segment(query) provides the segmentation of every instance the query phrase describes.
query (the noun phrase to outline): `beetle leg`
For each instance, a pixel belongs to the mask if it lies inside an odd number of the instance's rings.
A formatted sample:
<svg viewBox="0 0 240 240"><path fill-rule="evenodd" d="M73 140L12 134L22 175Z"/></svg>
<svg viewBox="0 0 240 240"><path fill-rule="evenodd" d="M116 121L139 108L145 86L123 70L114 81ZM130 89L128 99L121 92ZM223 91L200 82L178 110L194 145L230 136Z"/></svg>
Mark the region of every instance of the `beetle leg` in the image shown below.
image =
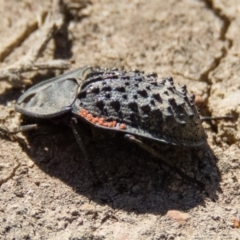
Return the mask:
<svg viewBox="0 0 240 240"><path fill-rule="evenodd" d="M76 118L72 118L70 122L70 126L72 130L78 145L80 148L84 156L85 162L85 163L89 168L90 169L90 173L92 176L94 178L98 180L98 182L102 182L98 176L96 172L94 167L93 162L89 157L83 142L77 129L77 120Z"/></svg>
<svg viewBox="0 0 240 240"><path fill-rule="evenodd" d="M224 116L200 116L201 121L216 120L225 120L223 119L228 120L233 120L234 118L234 116L230 115L226 115Z"/></svg>
<svg viewBox="0 0 240 240"><path fill-rule="evenodd" d="M82 140L76 126L77 124L76 120L77 121L74 117L70 123L70 125L76 140L86 160L88 161L89 157Z"/></svg>
<svg viewBox="0 0 240 240"><path fill-rule="evenodd" d="M38 124L29 124L27 125L19 126L13 129L14 130L9 130L8 128L4 127L0 127L0 136L3 137L7 138L12 140L12 137L16 134L20 132L24 132L34 130L39 128Z"/></svg>
<svg viewBox="0 0 240 240"><path fill-rule="evenodd" d="M168 161L167 161L165 157L164 157L152 148L149 146L145 144L140 140L138 139L134 136L129 134L125 134L124 137L128 140L135 143L136 144L153 155L155 157L160 159L162 163L169 167L171 169L172 169L179 175L183 178L187 179L189 182L196 183L202 188L200 189L204 189L204 184L196 179L189 176L182 171L178 168L173 165Z"/></svg>

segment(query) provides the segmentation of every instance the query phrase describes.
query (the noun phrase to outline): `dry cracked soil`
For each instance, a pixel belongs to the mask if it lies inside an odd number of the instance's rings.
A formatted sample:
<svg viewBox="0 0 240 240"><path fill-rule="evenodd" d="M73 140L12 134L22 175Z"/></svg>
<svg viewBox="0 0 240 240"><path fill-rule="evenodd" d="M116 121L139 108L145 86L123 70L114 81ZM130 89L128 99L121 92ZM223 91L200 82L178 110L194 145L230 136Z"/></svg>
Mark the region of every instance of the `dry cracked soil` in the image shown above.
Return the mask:
<svg viewBox="0 0 240 240"><path fill-rule="evenodd" d="M137 69L147 72L155 72L161 77L172 76L175 83L186 84L189 92L196 94L196 102L202 114L213 116L231 114L235 119L222 121L210 121L202 123L208 135L208 145L197 148L185 148L166 146L159 146L159 151L173 164L189 175L194 176L206 185L204 191L179 176L169 168L161 164L148 153L118 136L107 135L102 139L85 139L87 151L92 159L97 172L103 182L96 184L83 160L84 156L78 147L70 129L55 126L47 127L41 131L34 131L24 134L19 134L11 139L0 137L0 239L111 239L116 240L199 239L240 239L240 78L240 0L135 0L129 1L89 0L46 0L42 1L26 0L0 0L1 25L0 30L0 124L11 129L21 124L21 116L14 111L15 100L28 88L34 84L62 73L67 70L88 65L112 68Z"/></svg>

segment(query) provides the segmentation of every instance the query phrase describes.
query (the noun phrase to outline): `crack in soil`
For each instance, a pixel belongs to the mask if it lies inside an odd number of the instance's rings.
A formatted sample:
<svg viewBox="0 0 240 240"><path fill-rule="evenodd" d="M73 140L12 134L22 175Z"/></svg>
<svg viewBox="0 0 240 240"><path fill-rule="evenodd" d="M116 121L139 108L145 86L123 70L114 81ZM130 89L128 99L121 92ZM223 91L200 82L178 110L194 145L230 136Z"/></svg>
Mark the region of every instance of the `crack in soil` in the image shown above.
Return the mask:
<svg viewBox="0 0 240 240"><path fill-rule="evenodd" d="M232 46L233 45L232 40L226 38L226 34L231 23L231 22L229 19L221 10L214 6L213 1L214 0L202 0L205 4L206 8L213 12L214 15L221 20L223 24L219 35L219 40L220 40L227 43L226 46L223 47L221 56L215 59L215 60L205 72L201 75L200 80L201 81L209 83L211 83L208 76L209 76L209 73L213 71L215 69L220 65L221 61L227 54L227 50L229 50ZM209 93L210 93L211 88L210 86Z"/></svg>
<svg viewBox="0 0 240 240"><path fill-rule="evenodd" d="M205 4L206 8L213 12L214 15L222 21L222 27L219 34L219 40L226 43L221 50L222 54L217 59L216 57L214 61L205 72L200 75L199 81L205 82L209 84L209 89L208 87L207 94L208 96L205 103L206 109L206 115L207 115L211 116L211 112L209 109L209 98L211 94L212 86L213 85L210 79L209 78L209 74L216 69L217 69L221 62L226 56L228 51L232 46L233 44L231 39L226 38L226 34L228 30L231 23L231 22L227 15L226 15L218 8L214 5L213 0L203 0L201 1ZM216 126L215 128L212 124L212 130L213 128L215 132L216 130Z"/></svg>
<svg viewBox="0 0 240 240"><path fill-rule="evenodd" d="M22 31L16 36L14 40L9 43L8 47L7 47L1 52L0 57L0 61L3 62L5 58L6 58L18 47L32 34L37 30L39 29L39 24L37 19L31 23L27 22L26 25ZM47 15L47 11L44 11L39 14L41 21L45 21Z"/></svg>
<svg viewBox="0 0 240 240"><path fill-rule="evenodd" d="M20 164L18 160L16 158L16 164L17 162L16 166L13 167L12 171L9 176L5 178L0 181L0 186L5 183L9 180L13 178L14 177L17 170L20 166Z"/></svg>

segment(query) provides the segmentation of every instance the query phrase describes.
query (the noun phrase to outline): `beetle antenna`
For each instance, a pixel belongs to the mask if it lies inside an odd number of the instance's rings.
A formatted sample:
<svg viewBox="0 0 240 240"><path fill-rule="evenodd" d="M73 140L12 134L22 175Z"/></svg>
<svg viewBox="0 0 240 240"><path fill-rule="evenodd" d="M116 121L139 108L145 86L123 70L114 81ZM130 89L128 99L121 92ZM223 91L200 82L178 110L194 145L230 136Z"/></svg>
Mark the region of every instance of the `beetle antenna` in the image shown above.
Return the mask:
<svg viewBox="0 0 240 240"><path fill-rule="evenodd" d="M227 115L223 116L212 116L214 117L208 116L202 116L200 117L201 121L216 120L224 120L222 119L228 120L232 120L235 118L231 115Z"/></svg>

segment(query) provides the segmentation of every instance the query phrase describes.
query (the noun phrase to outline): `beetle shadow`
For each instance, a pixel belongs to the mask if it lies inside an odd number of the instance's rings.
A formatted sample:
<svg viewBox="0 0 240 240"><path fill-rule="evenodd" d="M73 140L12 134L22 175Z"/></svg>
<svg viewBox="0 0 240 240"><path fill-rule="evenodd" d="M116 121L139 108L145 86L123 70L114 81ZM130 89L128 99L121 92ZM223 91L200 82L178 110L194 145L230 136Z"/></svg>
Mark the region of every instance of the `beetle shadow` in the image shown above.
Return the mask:
<svg viewBox="0 0 240 240"><path fill-rule="evenodd" d="M221 177L216 162L218 161L208 145L204 146L198 149L174 147L164 145L159 147L159 151L175 166L179 168L187 174L195 177L205 184L205 190L202 192L198 185L193 184L182 178L169 168L164 166L147 152L132 143L126 141L122 135L113 136L109 133L104 134L106 138L99 140L93 140L83 139L86 144L86 149L92 160L96 171L102 183L96 183L90 173L88 168L84 162L83 154L78 146L70 129L53 126L41 131L33 131L26 134L27 141L30 147L27 148L22 145L23 149L38 166L43 171L59 179L72 188L80 195L83 195L100 204L107 204L116 209L121 209L138 213L144 213L165 214L168 210L173 209L184 211L200 205L204 205L206 197L216 202L218 192L221 191L219 184Z"/></svg>
<svg viewBox="0 0 240 240"><path fill-rule="evenodd" d="M11 88L6 90L1 94L0 95L0 105L6 105L6 102L10 102L14 101L18 98L21 93L20 93L19 89L18 89Z"/></svg>

